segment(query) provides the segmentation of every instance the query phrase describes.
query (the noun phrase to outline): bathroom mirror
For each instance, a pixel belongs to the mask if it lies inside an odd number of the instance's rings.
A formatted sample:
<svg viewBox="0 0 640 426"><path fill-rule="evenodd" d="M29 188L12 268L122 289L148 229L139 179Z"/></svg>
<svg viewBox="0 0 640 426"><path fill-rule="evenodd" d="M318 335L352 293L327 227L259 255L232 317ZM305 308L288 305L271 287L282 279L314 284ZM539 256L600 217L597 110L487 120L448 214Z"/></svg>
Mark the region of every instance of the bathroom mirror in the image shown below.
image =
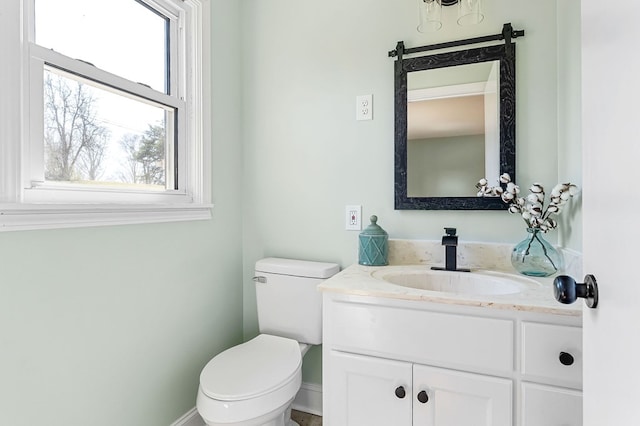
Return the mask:
<svg viewBox="0 0 640 426"><path fill-rule="evenodd" d="M402 41L389 55L398 57L395 63L395 209L470 210L501 210L507 207L498 197L477 197L475 183L484 176L491 182L497 183L499 174L509 173L515 181L515 47L510 39L515 36L510 25L506 23L503 33L492 37L508 40L503 44L411 57L411 52L445 47L449 44L428 46L405 50ZM479 42L472 40L449 43L458 46L468 42Z"/></svg>

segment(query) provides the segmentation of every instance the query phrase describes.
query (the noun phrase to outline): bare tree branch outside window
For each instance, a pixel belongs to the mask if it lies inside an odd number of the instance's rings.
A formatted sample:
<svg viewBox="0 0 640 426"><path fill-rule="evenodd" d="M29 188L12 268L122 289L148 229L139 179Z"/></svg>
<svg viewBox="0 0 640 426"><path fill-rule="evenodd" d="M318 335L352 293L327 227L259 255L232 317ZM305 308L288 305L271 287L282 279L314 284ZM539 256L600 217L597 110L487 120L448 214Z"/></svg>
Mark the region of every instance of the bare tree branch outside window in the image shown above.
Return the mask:
<svg viewBox="0 0 640 426"><path fill-rule="evenodd" d="M95 96L90 87L81 82L66 78L51 72L46 72L44 82L44 97L45 179L49 181L76 182L87 182L106 181L132 184L165 185L165 129L163 123L147 124L147 129L136 134L132 133L120 134L114 137L110 123L99 118L100 98ZM115 137L119 137L119 143L115 143ZM104 177L106 168L109 176Z"/></svg>
<svg viewBox="0 0 640 426"><path fill-rule="evenodd" d="M48 72L44 80L45 114L45 127L44 131L45 145L45 179L55 181L94 180L99 177L104 151L109 132L107 128L98 124L96 117L96 101L80 82L73 82Z"/></svg>

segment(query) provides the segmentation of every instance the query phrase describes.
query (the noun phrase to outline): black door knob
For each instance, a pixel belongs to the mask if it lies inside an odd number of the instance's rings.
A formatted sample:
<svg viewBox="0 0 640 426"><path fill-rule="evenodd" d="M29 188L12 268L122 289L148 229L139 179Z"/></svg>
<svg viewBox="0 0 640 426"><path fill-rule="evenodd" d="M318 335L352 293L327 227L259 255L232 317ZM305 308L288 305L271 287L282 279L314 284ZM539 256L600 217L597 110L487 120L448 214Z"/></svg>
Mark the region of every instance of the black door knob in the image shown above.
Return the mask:
<svg viewBox="0 0 640 426"><path fill-rule="evenodd" d="M423 390L419 392L417 398L419 402L423 403L427 403L429 399L427 392Z"/></svg>
<svg viewBox="0 0 640 426"><path fill-rule="evenodd" d="M401 399L405 397L406 396L406 392L403 386L400 386L395 389L395 396Z"/></svg>
<svg viewBox="0 0 640 426"><path fill-rule="evenodd" d="M598 303L598 288L596 280L593 275L586 275L584 279L585 283L577 283L571 276L561 275L556 277L553 284L554 290L554 296L559 303L568 304L574 303L579 298L584 298L587 306L591 308L596 308Z"/></svg>
<svg viewBox="0 0 640 426"><path fill-rule="evenodd" d="M562 365L568 366L572 365L574 362L574 358L570 353L564 352L560 352L559 356L559 360Z"/></svg>

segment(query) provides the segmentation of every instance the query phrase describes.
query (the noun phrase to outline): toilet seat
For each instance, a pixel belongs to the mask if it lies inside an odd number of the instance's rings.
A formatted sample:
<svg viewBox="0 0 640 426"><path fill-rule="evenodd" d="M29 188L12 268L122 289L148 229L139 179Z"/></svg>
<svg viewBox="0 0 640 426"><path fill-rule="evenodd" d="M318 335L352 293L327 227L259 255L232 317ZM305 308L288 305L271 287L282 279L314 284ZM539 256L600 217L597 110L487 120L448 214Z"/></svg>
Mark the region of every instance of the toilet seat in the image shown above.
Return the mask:
<svg viewBox="0 0 640 426"><path fill-rule="evenodd" d="M293 400L301 385L301 372L302 358L300 346L295 340L266 334L262 334L248 342L229 349L216 356L206 365L201 374L196 404L199 413L208 425L233 425L254 426L263 425L284 412Z"/></svg>
<svg viewBox="0 0 640 426"><path fill-rule="evenodd" d="M200 389L207 397L220 401L238 401L256 398L274 391L286 385L300 374L302 358L298 342L287 338L265 334L261 334L254 339L226 350L215 357L205 366L200 377Z"/></svg>

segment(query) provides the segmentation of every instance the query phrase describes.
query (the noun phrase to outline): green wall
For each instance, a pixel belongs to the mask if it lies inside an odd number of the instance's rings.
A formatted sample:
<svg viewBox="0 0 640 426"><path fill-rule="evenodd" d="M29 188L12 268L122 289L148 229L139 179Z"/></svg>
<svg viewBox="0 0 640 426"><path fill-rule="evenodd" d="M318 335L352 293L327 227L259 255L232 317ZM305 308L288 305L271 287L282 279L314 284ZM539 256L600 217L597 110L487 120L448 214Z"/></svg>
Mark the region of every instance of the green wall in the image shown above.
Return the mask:
<svg viewBox="0 0 640 426"><path fill-rule="evenodd" d="M518 178L525 186L536 180L552 186L560 179L581 183L579 119L579 57L575 43L579 38L579 0L498 0L485 2L487 18L481 27L460 28L451 19L439 33L424 35L416 32L417 18L415 1L367 0L329 0L321 4L291 0L212 0L212 47L213 217L211 221L42 231L0 233L0 425L27 426L44 423L50 426L119 426L168 425L194 406L200 369L214 354L257 333L255 295L251 278L255 260L267 255L338 262L345 267L357 261L357 232L344 231L344 205L362 204L365 218L374 213L392 238L439 239L444 226L457 226L462 241L517 242L525 232L519 218L504 219L505 212L393 211L393 60L386 55L402 39L408 47L499 32L504 21L527 31L526 37L518 40ZM581 248L579 208L570 227L549 237L577 250ZM374 95L374 121L355 121L355 96L363 94ZM321 356L317 348L305 357L304 381L321 382Z"/></svg>
<svg viewBox="0 0 640 426"><path fill-rule="evenodd" d="M505 217L506 212L430 211L395 211L393 207L393 59L386 55L402 39L408 47L497 33L507 21L517 29L526 29L526 37L517 40L517 180L525 187L539 181L550 188L563 178L580 184L580 167L573 166L580 151L580 138L565 139L566 132L576 132L575 123L559 123L560 108L573 112L577 107L560 102L572 97L561 84L576 74L561 51L580 48L575 38L564 38L564 31L579 35L579 28L559 26L579 13L579 0L493 0L485 2L486 19L481 26L459 27L455 22L455 7L444 9L445 27L437 33L419 34L416 1L366 0L329 0L320 4L295 0L243 1L243 109L245 202L252 206L243 214L244 304L244 331L246 339L257 333L255 294L250 276L254 261L265 255L334 261L345 267L357 261L357 232L344 230L344 205L362 204L364 219L375 213L391 238L439 239L445 226L457 226L461 241L519 242L525 234L523 222L517 217ZM356 95L373 94L373 121L355 121ZM311 362L305 364L304 381L321 382L320 356L312 355ZM577 220L563 240L570 247L581 231ZM569 162L573 173L560 175L559 170L568 170ZM558 240L558 231L548 235L552 241Z"/></svg>
<svg viewBox="0 0 640 426"><path fill-rule="evenodd" d="M200 370L213 355L242 340L242 288L241 211L242 147L240 137L240 54L229 46L229 41L239 38L239 6L237 0L212 0L213 86L212 90L213 166L213 218L209 221L112 227L0 233L0 424L10 426L32 426L38 424L53 426L150 426L169 425L194 406Z"/></svg>

